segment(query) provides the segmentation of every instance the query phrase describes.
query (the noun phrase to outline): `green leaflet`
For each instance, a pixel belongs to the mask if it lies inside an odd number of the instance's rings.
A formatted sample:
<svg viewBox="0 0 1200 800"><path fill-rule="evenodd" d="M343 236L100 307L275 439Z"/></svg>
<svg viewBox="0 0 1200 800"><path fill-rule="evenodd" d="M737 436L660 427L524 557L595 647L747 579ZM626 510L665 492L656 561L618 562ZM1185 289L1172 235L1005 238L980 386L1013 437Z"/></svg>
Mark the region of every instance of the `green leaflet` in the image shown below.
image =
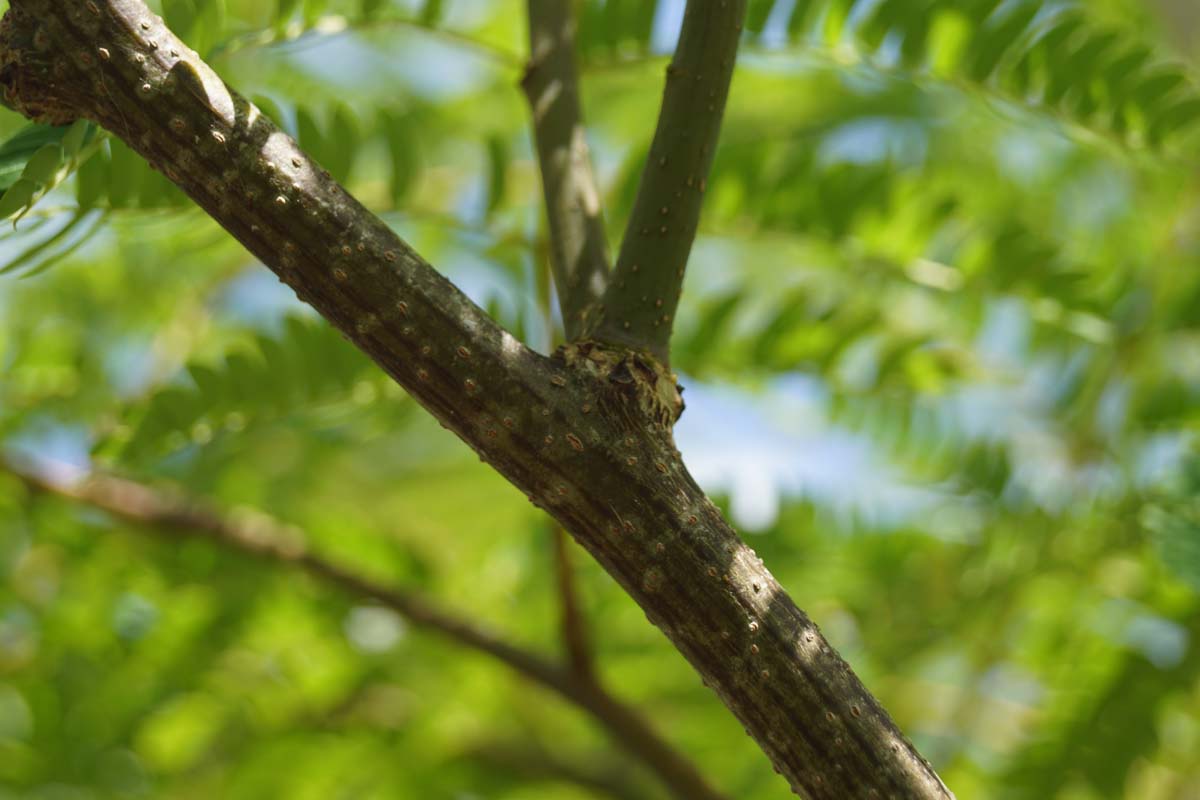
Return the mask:
<svg viewBox="0 0 1200 800"><path fill-rule="evenodd" d="M18 180L32 156L46 145L62 142L66 134L75 126L50 126L35 124L28 124L0 146L0 189L6 189Z"/></svg>
<svg viewBox="0 0 1200 800"><path fill-rule="evenodd" d="M413 189L421 171L419 142L413 129L414 121L404 115L384 110L379 117L379 123L384 135L391 162L390 187L393 201L399 208Z"/></svg>
<svg viewBox="0 0 1200 800"><path fill-rule="evenodd" d="M746 28L748 49L760 40L778 49L780 35L786 35L785 50L805 51L853 47L882 70L911 70L918 74L930 72L955 84L974 86L1012 102L1136 145L1159 147L1193 132L1200 120L1194 104L1200 100L1200 91L1190 77L1146 49L1137 31L1105 28L1094 22L1084 8L1055 9L1037 0L1002 3L997 0L878 0L799 0L784 18L777 2L749 2ZM608 61L620 50L648 51L652 41L643 14L651 14L656 4L589 1L583 3L580 44L585 61Z"/></svg>
<svg viewBox="0 0 1200 800"><path fill-rule="evenodd" d="M443 13L443 0L424 0L420 14L420 20L423 24L433 26L441 22Z"/></svg>
<svg viewBox="0 0 1200 800"><path fill-rule="evenodd" d="M504 203L507 186L507 179L510 156L508 144L500 135L490 135L486 141L488 172L487 195L487 212L490 214L495 211Z"/></svg>
<svg viewBox="0 0 1200 800"><path fill-rule="evenodd" d="M297 10L301 8L301 0L277 0L274 18L274 24L277 31L281 33L285 30L293 15Z"/></svg>
<svg viewBox="0 0 1200 800"><path fill-rule="evenodd" d="M378 384L380 379L366 358L325 325L296 317L288 317L279 335L255 334L252 347L235 349L216 363L189 363L186 367L189 383L170 383L127 411L130 420L136 422L127 440L112 439L99 445L104 452L119 452L122 459L133 461L156 458L193 440L205 441L225 430L242 430L245 426L304 412L316 406L349 402L360 382Z"/></svg>
<svg viewBox="0 0 1200 800"><path fill-rule="evenodd" d="M0 199L0 218L19 217L32 208L39 198L52 189L91 155L96 129L93 124L82 120L66 126L26 125L0 147L0 186L5 190Z"/></svg>

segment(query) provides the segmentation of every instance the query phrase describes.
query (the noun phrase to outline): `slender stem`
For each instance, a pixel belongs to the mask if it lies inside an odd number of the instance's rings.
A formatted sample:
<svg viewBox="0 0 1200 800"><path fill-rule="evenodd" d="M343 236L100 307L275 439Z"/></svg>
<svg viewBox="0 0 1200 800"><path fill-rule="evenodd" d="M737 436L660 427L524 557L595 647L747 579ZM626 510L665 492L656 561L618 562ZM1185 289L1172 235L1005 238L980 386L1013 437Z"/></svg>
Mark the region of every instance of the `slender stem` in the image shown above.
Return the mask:
<svg viewBox="0 0 1200 800"><path fill-rule="evenodd" d="M370 600L393 610L415 626L433 631L467 648L491 656L525 678L555 692L595 718L611 736L664 782L678 800L703 797L718 800L722 797L706 785L694 767L651 729L641 716L591 680L581 679L572 666L563 666L511 642L462 615L446 610L418 593L389 587L337 564L307 549L303 532L257 512L252 518L228 516L197 500L124 479L93 472L80 475L71 469L23 466L0 459L0 471L13 475L31 490L99 509L167 538L183 536L202 537L269 562L292 566L355 597Z"/></svg>
<svg viewBox="0 0 1200 800"><path fill-rule="evenodd" d="M601 341L648 350L665 365L669 358L669 341L689 255L695 237L705 189L719 135L746 10L746 0L689 0L674 57L666 70L666 83L657 127L619 253L616 267L603 300L604 313L594 336Z"/></svg>
<svg viewBox="0 0 1200 800"><path fill-rule="evenodd" d="M589 157L580 101L575 49L575 22L570 0L527 0L531 56L521 83L532 110L533 129L551 237L551 264L568 342L580 337L594 324L595 308L605 290L610 261L598 189Z"/></svg>
<svg viewBox="0 0 1200 800"><path fill-rule="evenodd" d="M581 681L595 681L593 652L589 639L587 622L580 606L574 571L568 547L568 537L565 531L556 525L553 532L556 579L560 601L562 639L566 650L568 662L577 679Z"/></svg>

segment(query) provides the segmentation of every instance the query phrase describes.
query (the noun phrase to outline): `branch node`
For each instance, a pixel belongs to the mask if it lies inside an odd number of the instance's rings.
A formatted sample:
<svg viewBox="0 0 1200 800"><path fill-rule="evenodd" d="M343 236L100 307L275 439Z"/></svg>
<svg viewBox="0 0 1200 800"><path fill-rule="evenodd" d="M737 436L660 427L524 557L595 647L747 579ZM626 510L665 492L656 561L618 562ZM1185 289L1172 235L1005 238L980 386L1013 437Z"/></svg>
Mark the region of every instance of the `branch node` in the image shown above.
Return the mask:
<svg viewBox="0 0 1200 800"><path fill-rule="evenodd" d="M594 340L584 340L561 346L557 354L566 364L591 376L601 385L600 402L610 404L614 402L637 409L638 417L651 421L662 429L669 431L682 413L685 407L678 379L662 362L649 352L616 347Z"/></svg>

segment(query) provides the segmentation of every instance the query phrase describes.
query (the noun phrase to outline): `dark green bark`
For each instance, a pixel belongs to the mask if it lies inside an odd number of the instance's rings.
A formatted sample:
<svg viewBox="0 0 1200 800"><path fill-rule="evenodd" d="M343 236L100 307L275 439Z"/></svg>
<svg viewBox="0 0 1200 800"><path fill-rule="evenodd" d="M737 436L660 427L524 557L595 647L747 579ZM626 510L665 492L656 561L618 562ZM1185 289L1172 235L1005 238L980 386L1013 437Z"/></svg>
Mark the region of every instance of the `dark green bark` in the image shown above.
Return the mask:
<svg viewBox="0 0 1200 800"><path fill-rule="evenodd" d="M642 174L631 218L628 222L615 269L603 300L601 318L594 337L605 342L648 350L664 364L668 363L670 339L687 263L694 239L730 86L746 8L746 0L691 0L687 5L680 36L673 59L666 69L666 83L655 135Z"/></svg>
<svg viewBox="0 0 1200 800"><path fill-rule="evenodd" d="M797 792L814 799L878 798L947 798L948 792L867 690L705 496L679 460L669 429L679 409L673 380L658 363L635 352L583 342L566 348L550 358L533 353L481 311L374 216L363 208L252 106L232 92L138 0L12 0L0 42L0 79L9 103L39 118L89 117L116 134L172 180L494 468L559 521L633 597L741 721ZM689 25L704 27L707 14L722 20L723 2L689 3ZM687 152L705 167L711 155L691 141ZM691 212L680 230L695 228Z"/></svg>

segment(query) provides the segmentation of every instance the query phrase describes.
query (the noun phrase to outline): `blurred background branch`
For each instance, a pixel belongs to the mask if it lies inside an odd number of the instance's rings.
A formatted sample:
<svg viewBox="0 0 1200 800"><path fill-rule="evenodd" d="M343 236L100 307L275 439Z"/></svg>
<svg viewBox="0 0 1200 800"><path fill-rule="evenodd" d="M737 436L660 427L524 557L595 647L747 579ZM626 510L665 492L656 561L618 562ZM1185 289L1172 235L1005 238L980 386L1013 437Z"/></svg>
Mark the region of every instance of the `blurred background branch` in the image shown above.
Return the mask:
<svg viewBox="0 0 1200 800"><path fill-rule="evenodd" d="M659 778L678 800L718 799L722 796L706 784L695 767L656 734L637 711L614 698L594 681L589 662L583 668L575 659L586 654L571 647L569 665L564 667L503 639L471 619L445 610L414 592L390 588L341 567L309 551L302 532L258 512L243 512L237 517L223 514L193 499L165 490L99 473L76 474L62 464L20 465L0 460L0 469L20 479L31 490L84 504L138 524L155 533L168 537L200 536L270 562L296 567L314 578L364 600L374 601L400 614L408 622L447 637L458 644L497 659L523 677L554 692L592 716L616 742ZM564 577L561 566L557 571L572 609L569 615L564 604L564 625L572 626L572 638L580 636L578 615L569 576ZM545 768L581 780L583 774L567 768L563 761ZM593 776L585 782L612 788L611 782Z"/></svg>
<svg viewBox="0 0 1200 800"><path fill-rule="evenodd" d="M569 550L570 542L568 535L558 525L553 525L553 541L555 568L560 605L561 633L569 664L577 680L584 682L592 682L596 680L593 655L587 621L580 602L574 568Z"/></svg>

